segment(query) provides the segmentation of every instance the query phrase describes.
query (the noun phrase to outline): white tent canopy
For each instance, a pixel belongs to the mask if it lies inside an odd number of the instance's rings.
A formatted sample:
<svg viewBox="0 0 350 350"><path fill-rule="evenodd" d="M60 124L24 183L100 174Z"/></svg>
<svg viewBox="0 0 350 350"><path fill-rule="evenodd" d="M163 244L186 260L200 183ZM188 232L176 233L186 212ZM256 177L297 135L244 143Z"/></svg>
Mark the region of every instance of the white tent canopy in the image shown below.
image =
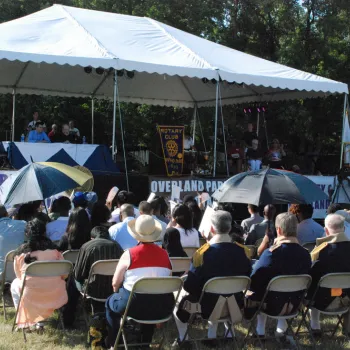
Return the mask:
<svg viewBox="0 0 350 350"><path fill-rule="evenodd" d="M151 19L55 5L46 9L19 19L0 24L0 93L40 94L47 95L106 98L113 98L113 73L115 69L120 70L135 71L132 78L125 76L118 78L120 100L128 102L187 107L216 105L216 83L209 81L219 77L222 81L220 89L223 104L303 98L322 97L337 93L348 93L348 88L345 84L294 69L234 50L187 33ZM89 75L82 68L88 66L107 69L100 75L93 69ZM204 82L203 78L210 80Z"/></svg>

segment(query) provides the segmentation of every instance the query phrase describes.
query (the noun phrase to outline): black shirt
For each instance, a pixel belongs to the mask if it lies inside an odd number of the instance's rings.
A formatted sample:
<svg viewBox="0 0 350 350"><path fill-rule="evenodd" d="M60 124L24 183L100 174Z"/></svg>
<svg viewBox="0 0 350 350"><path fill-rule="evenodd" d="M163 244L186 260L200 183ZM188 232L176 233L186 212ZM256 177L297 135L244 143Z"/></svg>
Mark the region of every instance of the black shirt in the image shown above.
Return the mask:
<svg viewBox="0 0 350 350"><path fill-rule="evenodd" d="M258 139L257 134L254 132L245 131L242 139L243 139L248 147L251 147L252 143L253 138L254 139Z"/></svg>
<svg viewBox="0 0 350 350"><path fill-rule="evenodd" d="M263 155L260 149L257 149L255 150L251 148L248 148L246 155L247 158L255 160L263 158Z"/></svg>
<svg viewBox="0 0 350 350"><path fill-rule="evenodd" d="M75 279L82 284L88 278L91 267L93 263L100 260L119 259L124 251L117 242L104 238L95 238L83 245L80 249L74 271ZM88 288L88 293L94 297L103 299L108 297L113 294L112 283L112 276L107 276L97 275L92 280Z"/></svg>
<svg viewBox="0 0 350 350"><path fill-rule="evenodd" d="M67 141L70 143L77 143L77 137L74 135L70 133L71 134L66 135L62 133L59 133L55 139L55 142L59 142L63 143Z"/></svg>

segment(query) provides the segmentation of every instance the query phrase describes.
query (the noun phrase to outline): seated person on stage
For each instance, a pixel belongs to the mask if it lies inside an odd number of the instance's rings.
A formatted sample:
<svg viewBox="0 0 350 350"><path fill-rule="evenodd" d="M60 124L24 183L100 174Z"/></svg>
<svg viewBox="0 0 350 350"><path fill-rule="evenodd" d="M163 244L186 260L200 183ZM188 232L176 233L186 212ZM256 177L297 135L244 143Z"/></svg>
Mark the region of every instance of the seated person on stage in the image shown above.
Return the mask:
<svg viewBox="0 0 350 350"><path fill-rule="evenodd" d="M70 133L68 124L63 124L62 127L62 131L60 135L58 136L57 141L57 142L66 143L77 143L77 137L74 135Z"/></svg>
<svg viewBox="0 0 350 350"><path fill-rule="evenodd" d="M131 248L137 245L137 241L130 233L128 229L128 223L135 219L134 209L131 204L123 204L120 209L121 222L114 225L109 228L109 232L110 238L120 244L123 250Z"/></svg>
<svg viewBox="0 0 350 350"><path fill-rule="evenodd" d="M58 216L55 221L49 222L46 226L46 231L47 237L53 241L59 241L66 231L68 224L69 216L69 212L71 208L71 202L68 197L62 196L54 201L55 207L54 205L55 212Z"/></svg>
<svg viewBox="0 0 350 350"><path fill-rule="evenodd" d="M194 149L194 141L192 137L187 133L185 134L184 143L184 150L188 150L187 151Z"/></svg>
<svg viewBox="0 0 350 350"><path fill-rule="evenodd" d="M75 137L80 138L80 133L79 129L77 129L74 125L74 121L70 120L72 121L69 121L69 132L75 136Z"/></svg>
<svg viewBox="0 0 350 350"><path fill-rule="evenodd" d="M248 318L255 312L259 302L262 300L269 282L275 277L282 275L289 275L308 274L311 266L311 260L309 252L299 245L297 237L297 220L294 214L287 213L281 213L276 218L277 237L273 245L262 254L259 260L255 263L251 277L250 292L247 293L248 306L245 311ZM293 307L298 306L302 296L299 292L285 293L270 292L266 298L266 309L270 314L283 316L286 306ZM267 316L260 314L257 317L257 326L256 331L259 336L264 336ZM287 324L285 320L279 318L277 326L277 333L283 335L287 328Z"/></svg>
<svg viewBox="0 0 350 350"><path fill-rule="evenodd" d="M244 133L242 140L244 141L245 145L246 148L252 147L252 142L253 140L258 138L256 132L253 131L253 125L252 123L248 123L247 125L247 129Z"/></svg>
<svg viewBox="0 0 350 350"><path fill-rule="evenodd" d="M303 244L307 242L315 242L317 238L325 237L325 232L322 226L312 219L313 213L313 206L310 204L294 204L290 206L289 212L295 214L299 222L297 232L297 236L300 244Z"/></svg>
<svg viewBox="0 0 350 350"><path fill-rule="evenodd" d="M318 238L316 242L316 246L311 253L313 264L310 274L312 278L312 282L306 299L311 300L317 285L321 277L329 273L350 272L350 242L344 232L344 218L337 214L329 214L325 220L325 227L326 237ZM350 290L336 290L325 288L321 288L315 297L313 306L321 310L332 309L336 309L339 305L340 300L335 296L350 296ZM311 328L316 334L320 332L320 312L314 308L311 308Z"/></svg>
<svg viewBox="0 0 350 350"><path fill-rule="evenodd" d="M260 216L259 211L259 207L251 204L248 204L248 211L251 216L241 222L241 227L243 228L244 234L246 234L247 235L250 231L251 227L255 224L260 224L264 219Z"/></svg>
<svg viewBox="0 0 350 350"><path fill-rule="evenodd" d="M244 151L240 146L235 140L231 140L228 142L227 149L227 154L229 169L230 173L237 173L241 172L242 168L242 160L244 157Z"/></svg>
<svg viewBox="0 0 350 350"><path fill-rule="evenodd" d="M259 148L259 142L257 139L253 139L252 142L252 147L247 149L246 157L251 171L256 171L260 170L262 162L263 155L260 149Z"/></svg>
<svg viewBox="0 0 350 350"><path fill-rule="evenodd" d="M108 333L107 346L110 347L114 345L120 325L120 320L125 310L131 291L136 280L143 277L162 277L171 276L172 267L167 252L153 243L159 239L162 229L161 225L149 215L142 215L137 218L127 223L130 233L139 244L123 253L117 266L113 279L113 289L115 293L106 301L106 312ZM155 295L135 294L128 313L131 317L145 319L162 319L174 309L174 294ZM142 336L142 342L151 343L154 330L154 325L141 325Z"/></svg>
<svg viewBox="0 0 350 350"><path fill-rule="evenodd" d="M35 124L36 129L31 131L30 132L28 138L28 142L33 143L49 143L51 142L47 135L43 130L43 123L39 121Z"/></svg>
<svg viewBox="0 0 350 350"><path fill-rule="evenodd" d="M286 152L285 154L283 143L281 145L278 139L274 139L270 148L267 154L267 158L270 166L272 168L277 168L277 169L282 167L282 158L286 156Z"/></svg>
<svg viewBox="0 0 350 350"><path fill-rule="evenodd" d="M50 277L31 277L27 280L21 303L19 304L21 290L24 279L24 271L29 264L36 261L55 261L64 259L61 253L57 251L54 243L46 237L45 227L45 223L35 218L34 220L27 223L25 233L28 238L28 243L23 244L17 249L14 264L14 268L16 277L11 285L11 292L15 308L19 308L16 322L19 328L24 328L36 325L37 329L43 327L42 321L50 317L54 311L60 308L67 303L67 296L65 280L66 276Z"/></svg>
<svg viewBox="0 0 350 350"><path fill-rule="evenodd" d="M49 133L48 136L51 142L53 143L58 142L56 141L59 135L58 134L58 128L56 124L54 124L52 125L52 129Z"/></svg>
<svg viewBox="0 0 350 350"><path fill-rule="evenodd" d="M33 120L29 123L27 127L27 131L29 132L36 129L36 123L40 121L39 119L39 115L38 111L34 111L33 114ZM46 126L44 122L43 123L43 128L45 131L46 127Z"/></svg>
<svg viewBox="0 0 350 350"><path fill-rule="evenodd" d="M248 234L246 238L245 243L247 245L255 245L256 241L265 237L268 228L269 226L272 232L274 232L275 231L274 220L276 209L273 205L266 205L264 208L264 219L261 223L255 224L252 225Z"/></svg>
<svg viewBox="0 0 350 350"><path fill-rule="evenodd" d="M211 231L212 237L210 241L197 250L194 255L188 276L184 283L184 289L188 294L180 302L179 307L174 309L175 320L179 333L178 343L184 341L184 337L187 329L187 325L190 315L183 307L185 300L195 303L199 300L204 284L210 279L215 277L234 276L249 276L251 269L251 262L247 257L243 248L236 244L232 243L230 235L232 219L231 215L224 211L219 210L212 214L211 223ZM208 319L213 311L219 297L208 294L203 297L201 307L203 319ZM216 334L218 323L209 321L208 338L216 338ZM237 303L243 305L243 293L235 296Z"/></svg>
<svg viewBox="0 0 350 350"><path fill-rule="evenodd" d="M0 248L0 273L2 273L4 268L4 264L7 253L18 248L25 240L24 230L27 222L19 220L14 220L8 217L8 213L4 205L0 205L0 243L1 241Z"/></svg>

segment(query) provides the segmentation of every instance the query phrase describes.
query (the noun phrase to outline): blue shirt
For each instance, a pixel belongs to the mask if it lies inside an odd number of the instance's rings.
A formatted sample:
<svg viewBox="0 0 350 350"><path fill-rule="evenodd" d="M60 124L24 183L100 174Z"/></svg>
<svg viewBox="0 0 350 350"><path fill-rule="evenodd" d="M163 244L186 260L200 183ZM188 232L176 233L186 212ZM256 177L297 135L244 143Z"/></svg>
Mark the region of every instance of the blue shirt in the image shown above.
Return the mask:
<svg viewBox="0 0 350 350"><path fill-rule="evenodd" d="M46 133L44 132L39 133L35 130L34 130L30 132L28 138L28 142L34 143L44 141L51 142Z"/></svg>
<svg viewBox="0 0 350 350"><path fill-rule="evenodd" d="M323 227L312 219L310 218L311 219L306 219L302 221L298 224L297 231L297 237L301 245L307 242L315 242L317 238L321 238L321 237L325 236L325 231Z"/></svg>
<svg viewBox="0 0 350 350"><path fill-rule="evenodd" d="M0 272L3 272L5 258L7 253L18 248L20 245L24 243L24 232L26 224L26 221L13 220L7 217L3 217L5 218L0 218Z"/></svg>
<svg viewBox="0 0 350 350"><path fill-rule="evenodd" d="M123 220L123 222L118 223L109 228L109 232L110 238L118 243L122 248L124 250L131 248L137 245L138 241L134 238L132 237L128 231L127 223L130 221L136 219L133 217L128 217Z"/></svg>

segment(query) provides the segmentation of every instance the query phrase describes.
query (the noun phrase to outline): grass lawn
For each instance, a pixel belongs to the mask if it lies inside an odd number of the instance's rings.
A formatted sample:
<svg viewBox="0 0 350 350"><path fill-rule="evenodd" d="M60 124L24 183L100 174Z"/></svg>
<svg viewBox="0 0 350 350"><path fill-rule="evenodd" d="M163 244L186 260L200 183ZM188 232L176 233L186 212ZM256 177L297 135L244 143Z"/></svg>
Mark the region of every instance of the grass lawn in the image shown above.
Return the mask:
<svg viewBox="0 0 350 350"><path fill-rule="evenodd" d="M11 332L14 313L14 309L10 308L8 314L8 321L5 323L2 312L0 315L0 350L17 350L21 349L40 350L47 350L51 349L64 350L80 350L89 348L86 343L87 335L85 324L82 317L77 320L77 330L63 332L55 328L57 323L57 315L55 315L46 326L43 334L38 334L34 332L27 335L27 343L24 343L22 332ZM350 341L339 332L334 340L330 340L330 334L325 333L316 346L320 349L332 350L343 349L350 349ZM247 331L246 324L235 327L236 333L239 338L240 344L240 348L249 349L259 348L259 342L253 343L251 340L242 346L242 340ZM171 349L170 345L177 336L176 328L174 322L170 322L166 332L166 339L164 349ZM282 344L275 341L268 341L265 345L266 349L292 349L296 347L288 343ZM205 324L198 322L195 326L192 333L199 337L203 337L206 335ZM302 349L312 349L310 338L303 334L299 339ZM322 324L325 330L335 325L335 319L324 318ZM273 334L275 324L272 320L268 325L269 333ZM218 349L233 349L232 342L217 348ZM198 343L200 349L210 349L199 343ZM155 335L155 339L159 338L159 331L157 330ZM223 326L219 327L219 333L222 332ZM193 343L193 349L196 349ZM297 322L293 325L296 326Z"/></svg>

